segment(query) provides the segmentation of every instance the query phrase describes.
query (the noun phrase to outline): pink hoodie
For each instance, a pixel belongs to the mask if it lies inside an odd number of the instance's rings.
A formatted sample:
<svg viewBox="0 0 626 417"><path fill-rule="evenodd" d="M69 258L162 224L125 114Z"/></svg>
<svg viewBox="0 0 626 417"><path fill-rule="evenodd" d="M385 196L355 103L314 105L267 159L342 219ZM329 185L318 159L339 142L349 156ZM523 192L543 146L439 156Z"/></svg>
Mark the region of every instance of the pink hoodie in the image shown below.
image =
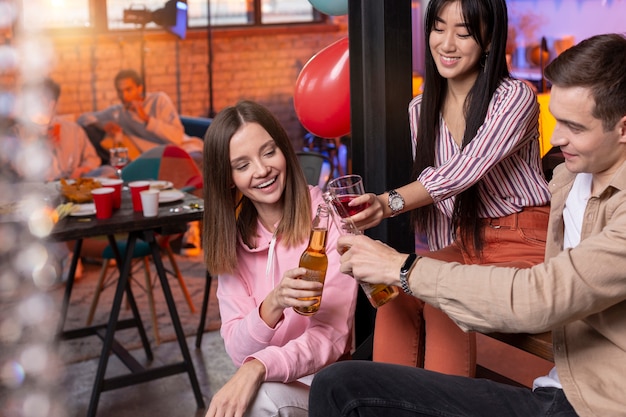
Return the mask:
<svg viewBox="0 0 626 417"><path fill-rule="evenodd" d="M239 270L233 275L222 274L218 276L217 293L222 323L221 332L227 352L237 367L254 358L260 360L266 367L266 381L290 382L314 373L334 362L344 354L350 351L352 330L358 283L351 277L339 272L339 256L336 246L339 233L330 218L327 244L328 268L323 291L321 307L314 316L301 316L290 308L284 309L284 318L272 329L260 318L259 307L266 296L281 279L285 271L297 267L300 256L309 242L287 249L278 241L274 243L272 234L259 223L256 231L260 236L258 248L250 249L239 239L238 256ZM323 200L321 190L317 187L310 187L313 211Z"/></svg>

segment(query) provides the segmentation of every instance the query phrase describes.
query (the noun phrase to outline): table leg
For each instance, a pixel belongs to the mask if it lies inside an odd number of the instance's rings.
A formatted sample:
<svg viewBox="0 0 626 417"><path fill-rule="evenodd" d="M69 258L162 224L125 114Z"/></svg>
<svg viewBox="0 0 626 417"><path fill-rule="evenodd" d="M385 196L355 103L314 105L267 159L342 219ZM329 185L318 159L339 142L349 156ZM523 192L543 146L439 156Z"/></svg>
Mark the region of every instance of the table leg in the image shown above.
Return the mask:
<svg viewBox="0 0 626 417"><path fill-rule="evenodd" d="M148 360L153 360L153 356L147 336L133 293L132 294L130 279L127 280L126 291L127 297L134 319L136 322L139 335ZM133 248L129 253L128 248L128 243L125 256L124 257L120 254L115 237L112 234L107 236L115 257L117 266L121 277L122 271L122 266L127 259L132 266L132 255L136 240L136 235L133 239ZM130 245L130 235L128 238Z"/></svg>
<svg viewBox="0 0 626 417"><path fill-rule="evenodd" d="M155 239L154 232L150 230L144 232L144 239L151 247L153 259L168 308L184 362L184 366L189 376L193 391L197 402L198 408L204 408L205 406L191 357L188 348L185 337L176 308L163 263L162 262L160 248Z"/></svg>
<svg viewBox="0 0 626 417"><path fill-rule="evenodd" d="M133 252L136 240L136 236L131 233L128 238L126 252L120 272L119 280L118 281L109 319L106 330L106 334L103 341L103 346L99 361L91 397L87 417L95 417L100 395L103 390L106 370L115 335L116 326L119 316L124 292L130 293L127 289L128 282L131 266ZM117 250L117 245L113 244L113 250ZM142 326L140 319L138 325Z"/></svg>
<svg viewBox="0 0 626 417"><path fill-rule="evenodd" d="M210 295L212 277L207 269L205 278L206 280L204 292L203 297L203 302L202 304L200 321L196 336L196 343L195 341L196 348L200 348L205 326L207 312Z"/></svg>
<svg viewBox="0 0 626 417"><path fill-rule="evenodd" d="M63 300L61 308L61 315L58 328L57 335L61 336L62 335L65 322L70 299L74 281L75 274L78 262L82 247L83 239L77 239L74 246L73 257L70 265L70 269L68 275L68 280L66 284Z"/></svg>

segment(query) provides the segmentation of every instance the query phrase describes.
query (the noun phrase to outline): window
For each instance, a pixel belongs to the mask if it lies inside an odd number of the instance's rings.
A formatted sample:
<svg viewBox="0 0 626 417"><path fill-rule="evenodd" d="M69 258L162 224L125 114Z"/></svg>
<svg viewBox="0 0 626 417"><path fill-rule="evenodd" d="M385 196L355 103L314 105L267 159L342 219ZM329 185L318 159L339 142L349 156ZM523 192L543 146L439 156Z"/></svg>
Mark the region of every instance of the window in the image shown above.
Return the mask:
<svg viewBox="0 0 626 417"><path fill-rule="evenodd" d="M133 10L148 13L164 8L166 0L22 0L23 21L37 24L40 28L53 29L91 28L100 32L122 30L134 30L140 26L135 23L124 23L124 10ZM207 0L187 0L188 9L188 28L201 28L207 26L209 12L211 13L211 26L250 26L272 24L315 22L324 22L323 16L312 7L308 0L210 0L210 8ZM148 29L158 27L153 23L149 23L144 26Z"/></svg>
<svg viewBox="0 0 626 417"><path fill-rule="evenodd" d="M261 11L262 23L267 24L274 23L301 22L312 21L316 18L314 10L308 0L262 0Z"/></svg>
<svg viewBox="0 0 626 417"><path fill-rule="evenodd" d="M53 29L72 28L85 28L92 27L92 23L90 17L90 0L22 0L22 14L24 23L32 24L39 28L49 28Z"/></svg>

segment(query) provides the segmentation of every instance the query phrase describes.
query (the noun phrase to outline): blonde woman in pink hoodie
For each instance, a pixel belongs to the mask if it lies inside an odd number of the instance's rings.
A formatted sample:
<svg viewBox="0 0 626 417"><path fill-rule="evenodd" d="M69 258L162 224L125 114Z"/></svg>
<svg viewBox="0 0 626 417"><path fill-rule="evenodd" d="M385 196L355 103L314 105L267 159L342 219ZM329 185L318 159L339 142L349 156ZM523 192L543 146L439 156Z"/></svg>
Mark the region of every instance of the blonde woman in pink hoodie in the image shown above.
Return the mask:
<svg viewBox="0 0 626 417"><path fill-rule="evenodd" d="M314 316L301 316L292 309L313 304L299 299L320 294L321 284L297 278L307 271L298 267L299 257L307 246L311 223L317 205L323 203L321 189L307 185L291 142L282 126L266 108L254 102L243 101L220 112L214 119L205 137L204 154L204 178L205 190L204 237L205 259L208 270L219 278L217 293L222 323L221 332L227 352L238 368L237 372L213 397L206 416L308 416L308 398L310 382L317 371L349 355L352 347L351 340L357 285L352 278L339 272L339 255L335 249L339 233L331 222L326 243L328 264L321 307Z"/></svg>

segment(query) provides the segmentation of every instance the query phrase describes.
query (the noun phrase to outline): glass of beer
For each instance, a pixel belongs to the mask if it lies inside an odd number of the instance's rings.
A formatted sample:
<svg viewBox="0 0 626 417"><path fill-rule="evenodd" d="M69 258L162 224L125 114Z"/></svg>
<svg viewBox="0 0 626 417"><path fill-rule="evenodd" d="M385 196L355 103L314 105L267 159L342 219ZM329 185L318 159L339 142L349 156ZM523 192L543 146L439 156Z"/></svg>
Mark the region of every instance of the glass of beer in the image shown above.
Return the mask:
<svg viewBox="0 0 626 417"><path fill-rule="evenodd" d="M368 207L368 203L356 206L348 206L349 201L364 193L363 181L359 175L348 175L331 180L328 185L328 191L324 193L324 198L328 206L334 222L341 233L348 234L362 234L362 232L356 228L350 217ZM365 293L372 306L377 308L394 299L399 293L397 287L383 284L376 284L360 283L361 287Z"/></svg>

